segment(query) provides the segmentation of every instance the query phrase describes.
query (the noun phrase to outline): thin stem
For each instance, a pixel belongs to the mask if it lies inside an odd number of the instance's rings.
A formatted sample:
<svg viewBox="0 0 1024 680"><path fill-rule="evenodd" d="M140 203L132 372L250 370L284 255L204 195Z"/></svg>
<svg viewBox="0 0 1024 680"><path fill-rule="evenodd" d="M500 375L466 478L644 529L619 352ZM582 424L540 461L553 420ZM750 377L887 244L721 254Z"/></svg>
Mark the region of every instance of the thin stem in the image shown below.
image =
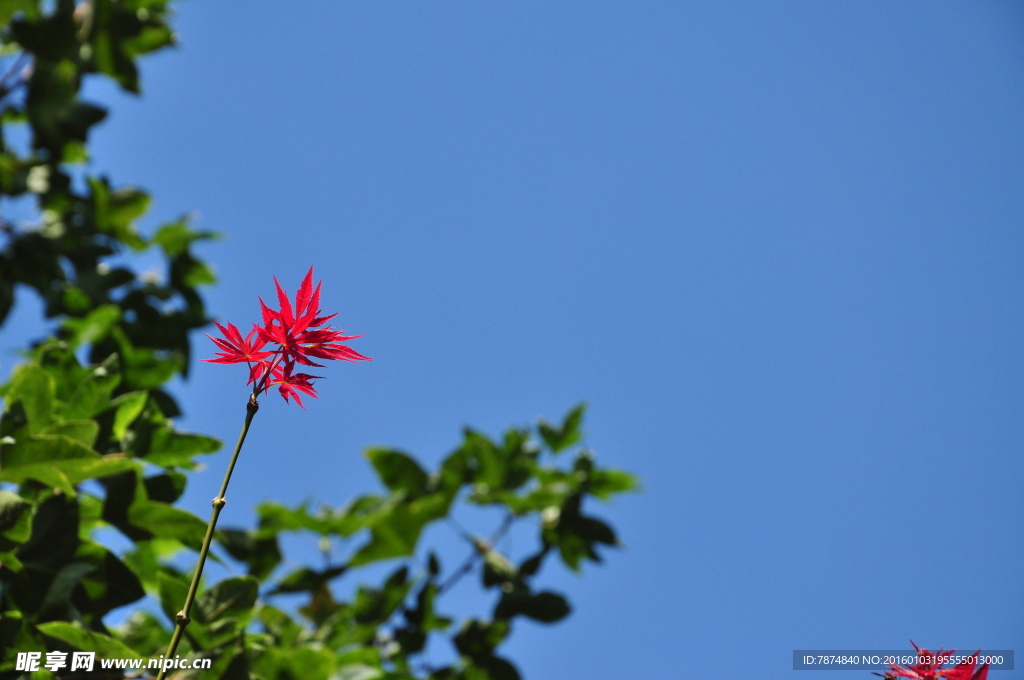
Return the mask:
<svg viewBox="0 0 1024 680"><path fill-rule="evenodd" d="M189 614L197 593L202 572L211 546L220 512L226 503L226 494L230 479L244 442L252 420L259 408L257 397L258 393L255 389L247 404L245 420L235 448L224 477L218 496L212 500L213 508L212 513L201 549L198 562L184 605L177 615L175 628L156 680L163 680L168 666L167 661L173 657L184 633L186 627L190 621Z"/></svg>
<svg viewBox="0 0 1024 680"><path fill-rule="evenodd" d="M280 353L269 366L259 381L255 381L251 399L252 401L256 400L259 394L264 388L268 379L270 378L273 370L281 361L284 357L284 353L283 350L279 350Z"/></svg>

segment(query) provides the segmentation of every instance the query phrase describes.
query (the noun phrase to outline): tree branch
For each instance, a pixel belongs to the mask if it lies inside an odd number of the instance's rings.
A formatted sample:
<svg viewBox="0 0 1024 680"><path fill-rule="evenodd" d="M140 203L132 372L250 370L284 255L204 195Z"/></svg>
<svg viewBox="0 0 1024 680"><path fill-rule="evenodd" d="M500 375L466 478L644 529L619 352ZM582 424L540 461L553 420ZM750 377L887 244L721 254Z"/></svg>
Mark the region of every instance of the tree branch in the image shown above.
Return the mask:
<svg viewBox="0 0 1024 680"><path fill-rule="evenodd" d="M457 570L438 588L437 595L439 596L451 588L464 576L471 571L478 559L485 555L507 533L515 519L515 514L508 513L502 523L486 542L474 540L474 550Z"/></svg>

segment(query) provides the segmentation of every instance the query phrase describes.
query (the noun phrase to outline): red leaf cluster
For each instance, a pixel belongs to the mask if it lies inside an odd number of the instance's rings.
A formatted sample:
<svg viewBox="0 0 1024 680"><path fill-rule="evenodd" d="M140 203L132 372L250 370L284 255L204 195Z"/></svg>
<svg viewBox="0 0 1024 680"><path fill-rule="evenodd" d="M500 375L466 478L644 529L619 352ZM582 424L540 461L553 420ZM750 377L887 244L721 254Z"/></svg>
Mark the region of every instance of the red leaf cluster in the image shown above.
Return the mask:
<svg viewBox="0 0 1024 680"><path fill-rule="evenodd" d="M952 668L941 668L946 664L946 660L955 653L956 649L948 650L940 649L934 652L924 648L920 648L912 642L918 655L919 663L904 667L897 664L891 665L885 674L885 678L892 680L899 678L907 678L911 680L986 680L988 675L988 663L980 666L969 658L962 661ZM974 659L978 656L976 652Z"/></svg>
<svg viewBox="0 0 1024 680"><path fill-rule="evenodd" d="M263 325L254 324L252 329L244 338L234 324L228 323L226 327L214 322L224 338L215 338L208 335L220 350L215 358L203 361L222 364L247 363L250 367L248 384L257 384L256 390L267 391L275 385L286 402L292 397L304 409L299 393L317 398L312 381L321 377L295 372L296 365L320 367L313 359L352 361L370 360L342 343L363 336L347 336L327 324L336 314L323 316L320 307L321 281L313 288L313 268L311 267L296 294L293 305L275 277L279 309L268 307L260 297Z"/></svg>

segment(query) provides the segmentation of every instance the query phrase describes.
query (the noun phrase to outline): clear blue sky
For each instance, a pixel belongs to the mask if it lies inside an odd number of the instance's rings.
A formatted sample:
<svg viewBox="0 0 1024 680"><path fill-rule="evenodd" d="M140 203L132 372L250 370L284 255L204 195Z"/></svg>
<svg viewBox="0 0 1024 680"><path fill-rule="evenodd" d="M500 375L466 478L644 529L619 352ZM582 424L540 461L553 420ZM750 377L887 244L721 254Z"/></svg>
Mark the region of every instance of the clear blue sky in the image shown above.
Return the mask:
<svg viewBox="0 0 1024 680"><path fill-rule="evenodd" d="M236 2L179 3L181 48L145 61L141 100L92 85L91 95L112 105L112 115L95 136L94 168L153 191L155 221L196 209L200 226L225 232L227 239L204 249L222 279L208 297L213 314L241 325L257 319L256 295L271 296L274 274L292 291L310 264L324 280L324 303L349 330L367 334L353 346L375 359L367 365L331 365L308 412L268 400L235 477L226 522L250 524L257 501L313 498L339 504L374 485L360 450L371 443L395 444L432 464L454 446L464 423L492 432L589 401L588 441L602 461L640 473L646 491L597 510L615 524L628 546L579 578L549 568L546 579L569 594L576 612L553 629L520 624L507 651L529 680L718 677L838 679L838 675L790 670L793 648L901 648L910 637L922 645L1024 650L1024 464L1022 327L1024 292L1024 9L1010 2L675 3ZM178 391L188 412L184 427L233 440L246 398L239 369L202 364ZM193 481L186 505L205 516L227 459L223 452ZM16 344L30 308L24 305L3 344ZM197 336L200 356L214 349Z"/></svg>

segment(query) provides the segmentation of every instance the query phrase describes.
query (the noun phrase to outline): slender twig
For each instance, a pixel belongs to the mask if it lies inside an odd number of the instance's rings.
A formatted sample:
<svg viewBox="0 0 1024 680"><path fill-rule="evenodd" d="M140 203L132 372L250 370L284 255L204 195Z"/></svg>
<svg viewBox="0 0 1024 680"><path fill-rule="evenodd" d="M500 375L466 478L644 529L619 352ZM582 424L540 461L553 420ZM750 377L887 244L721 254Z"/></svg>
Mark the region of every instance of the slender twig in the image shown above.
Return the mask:
<svg viewBox="0 0 1024 680"><path fill-rule="evenodd" d="M176 615L175 628L158 673L157 680L163 680L168 665L167 660L173 657L190 620L189 615L197 593L202 573L212 542L220 513L226 503L226 492L235 466L253 418L259 409L258 396L265 386L270 375L283 356L282 352L268 368L260 380L256 382L246 406L246 415L243 426L222 482L218 496L212 500L213 509L201 549L197 565L183 607Z"/></svg>
<svg viewBox="0 0 1024 680"><path fill-rule="evenodd" d="M438 589L437 594L439 596L451 588L464 576L471 571L478 560L494 547L497 542L507 533L515 519L515 514L509 513L493 534L485 541L474 541L474 550L457 570L446 579Z"/></svg>
<svg viewBox="0 0 1024 680"><path fill-rule="evenodd" d="M7 71L0 79L0 84L5 84L10 77L21 70L24 66L25 62L29 59L29 55L22 51L13 62L11 66Z"/></svg>
<svg viewBox="0 0 1024 680"><path fill-rule="evenodd" d="M29 53L21 52L13 62L10 68L0 78L0 99L4 98L20 87L26 85L28 81L24 74L24 70L30 58ZM11 85L7 82L15 74L19 75L19 79Z"/></svg>

